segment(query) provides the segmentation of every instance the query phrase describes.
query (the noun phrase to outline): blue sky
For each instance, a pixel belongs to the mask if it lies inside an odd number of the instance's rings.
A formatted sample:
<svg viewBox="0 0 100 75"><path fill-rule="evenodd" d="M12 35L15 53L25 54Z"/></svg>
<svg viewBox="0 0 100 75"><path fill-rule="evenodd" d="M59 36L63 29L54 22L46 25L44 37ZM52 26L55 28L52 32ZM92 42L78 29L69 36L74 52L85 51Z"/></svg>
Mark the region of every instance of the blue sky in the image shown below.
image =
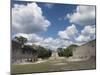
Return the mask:
<svg viewBox="0 0 100 75"><path fill-rule="evenodd" d="M68 4L70 5L66 4L68 5L64 4L50 4L53 5L51 8L48 8L45 4L47 3L37 3L40 8L41 6L43 13L43 15L50 21L52 25L49 27L48 26L48 30L46 32L42 32L39 34L45 37L52 37L56 38L59 36L57 34L59 30L64 30L67 26L71 25L68 20L64 20L64 15L65 17L67 13L69 13L73 12L73 9L74 11L77 5L72 5ZM25 4L25 6L28 2L29 3L31 2L22 1L14 1L12 5L17 4ZM61 19L61 20L58 19L62 18Z"/></svg>
<svg viewBox="0 0 100 75"><path fill-rule="evenodd" d="M52 24L48 29L48 31L43 35L47 34L45 35L55 37L57 38L58 37L57 34L59 30L64 30L66 27L70 25L69 21L65 20L64 19L64 15L65 17L66 13L71 13L76 7L76 5L72 5L60 4L61 5L57 4L53 4L55 5L51 8L46 7L43 3L38 3L38 4L42 9L44 12L43 16L44 14L49 21L50 19L51 24ZM59 20L60 19L62 20Z"/></svg>
<svg viewBox="0 0 100 75"><path fill-rule="evenodd" d="M66 47L71 44L79 44L79 45L89 41L95 39L95 25L96 27L95 20L95 6L90 6L78 5L66 4L48 3L34 2L20 1L12 1L12 36L22 36L20 35L27 37L29 40L29 42L40 45L41 44L43 44L43 46L48 46L50 48L55 49L59 47ZM33 38L33 36L35 37L37 38ZM57 46L56 48L53 46ZM59 40L59 44L58 42Z"/></svg>

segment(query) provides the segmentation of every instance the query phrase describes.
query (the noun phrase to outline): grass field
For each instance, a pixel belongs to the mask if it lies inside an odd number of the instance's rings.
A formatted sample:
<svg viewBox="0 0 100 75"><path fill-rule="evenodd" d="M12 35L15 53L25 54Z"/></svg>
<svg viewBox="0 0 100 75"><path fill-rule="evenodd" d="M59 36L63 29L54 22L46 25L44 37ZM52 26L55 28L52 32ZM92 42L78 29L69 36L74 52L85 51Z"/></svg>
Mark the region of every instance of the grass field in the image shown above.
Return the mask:
<svg viewBox="0 0 100 75"><path fill-rule="evenodd" d="M45 72L49 72L58 71L62 71L77 70L82 70L95 69L96 67L95 63L96 65L95 60L82 61L74 62L69 62L63 59L59 60L54 60L56 61L52 60L54 61L50 60L45 61L47 62L43 62L36 64L31 64L17 65L13 65L15 64L11 65L12 74L26 73L30 73Z"/></svg>

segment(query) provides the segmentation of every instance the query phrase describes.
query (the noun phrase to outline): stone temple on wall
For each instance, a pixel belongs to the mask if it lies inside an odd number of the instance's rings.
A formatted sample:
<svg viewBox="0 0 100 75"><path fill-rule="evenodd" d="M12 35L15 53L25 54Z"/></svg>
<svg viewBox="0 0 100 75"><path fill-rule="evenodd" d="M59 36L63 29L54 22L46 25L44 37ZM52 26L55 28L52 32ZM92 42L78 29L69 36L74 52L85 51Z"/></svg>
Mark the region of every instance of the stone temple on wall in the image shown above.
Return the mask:
<svg viewBox="0 0 100 75"><path fill-rule="evenodd" d="M53 60L65 59L65 57L61 57L59 56L57 51L53 51L51 57L48 59Z"/></svg>

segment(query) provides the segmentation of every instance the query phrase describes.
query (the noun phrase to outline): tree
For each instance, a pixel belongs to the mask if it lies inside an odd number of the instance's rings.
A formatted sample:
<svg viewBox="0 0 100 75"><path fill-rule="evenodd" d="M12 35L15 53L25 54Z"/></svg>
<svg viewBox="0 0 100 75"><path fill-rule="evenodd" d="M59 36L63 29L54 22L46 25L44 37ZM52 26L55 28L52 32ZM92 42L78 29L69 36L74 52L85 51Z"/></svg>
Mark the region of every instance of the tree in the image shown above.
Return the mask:
<svg viewBox="0 0 100 75"><path fill-rule="evenodd" d="M23 54L27 53L28 54L32 54L37 53L37 49L36 51L32 46L28 45L24 45L23 49L22 47L22 52Z"/></svg>
<svg viewBox="0 0 100 75"><path fill-rule="evenodd" d="M15 40L21 44L21 45L25 45L23 44L27 42L27 38L26 38L22 36L17 37L16 35Z"/></svg>
<svg viewBox="0 0 100 75"><path fill-rule="evenodd" d="M62 48L58 48L58 55L61 56L65 57L69 57L73 56L73 49L79 46L75 45L71 45L69 46L68 47L64 49Z"/></svg>
<svg viewBox="0 0 100 75"><path fill-rule="evenodd" d="M38 57L43 59L48 58L51 56L52 52L50 49L47 49L41 46L39 46L38 49Z"/></svg>
<svg viewBox="0 0 100 75"><path fill-rule="evenodd" d="M73 56L73 49L79 46L73 44L71 45L65 49L65 54L66 52L65 56L67 57L69 57Z"/></svg>
<svg viewBox="0 0 100 75"><path fill-rule="evenodd" d="M57 51L58 51L58 55L61 57L64 56L64 49L62 48L58 48Z"/></svg>
<svg viewBox="0 0 100 75"><path fill-rule="evenodd" d="M68 48L67 47L64 51L65 55L63 56L68 57L74 56L73 55L72 49Z"/></svg>

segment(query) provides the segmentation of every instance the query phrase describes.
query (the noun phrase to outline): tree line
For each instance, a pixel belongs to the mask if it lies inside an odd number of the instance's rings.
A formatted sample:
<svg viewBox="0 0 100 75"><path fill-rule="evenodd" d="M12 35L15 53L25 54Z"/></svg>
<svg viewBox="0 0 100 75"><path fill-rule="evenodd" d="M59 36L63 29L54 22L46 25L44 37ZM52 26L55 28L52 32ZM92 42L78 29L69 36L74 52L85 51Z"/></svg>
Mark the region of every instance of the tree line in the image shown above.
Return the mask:
<svg viewBox="0 0 100 75"><path fill-rule="evenodd" d="M35 54L37 54L38 55L38 58L46 59L49 58L52 55L52 50L45 48L41 46L38 46L33 44L33 45L25 45L25 43L27 43L28 40L27 40L28 39L22 36L19 36L19 37L16 36L14 39L14 41L15 41L21 44L22 52L25 53L25 50L27 51L27 53L30 53L31 54L33 49L34 50L33 52L35 52ZM34 54L34 53L33 54Z"/></svg>
<svg viewBox="0 0 100 75"><path fill-rule="evenodd" d="M33 48L37 51L38 57L39 58L45 59L51 57L52 53L52 50L45 48L41 46L37 46L33 44L32 46L28 45L24 45L26 42L27 44L28 39L27 41L27 38L21 36L19 37L15 37L15 41L19 42L21 45L22 48L23 46L23 49L28 49L28 50ZM72 44L74 45L71 45L65 48L58 48L57 51L59 56L62 57L69 57L73 56L73 49L79 46Z"/></svg>
<svg viewBox="0 0 100 75"><path fill-rule="evenodd" d="M72 44L74 45L71 45L66 48L59 48L57 49L58 53L59 56L62 57L69 57L73 56L73 49L79 46Z"/></svg>

